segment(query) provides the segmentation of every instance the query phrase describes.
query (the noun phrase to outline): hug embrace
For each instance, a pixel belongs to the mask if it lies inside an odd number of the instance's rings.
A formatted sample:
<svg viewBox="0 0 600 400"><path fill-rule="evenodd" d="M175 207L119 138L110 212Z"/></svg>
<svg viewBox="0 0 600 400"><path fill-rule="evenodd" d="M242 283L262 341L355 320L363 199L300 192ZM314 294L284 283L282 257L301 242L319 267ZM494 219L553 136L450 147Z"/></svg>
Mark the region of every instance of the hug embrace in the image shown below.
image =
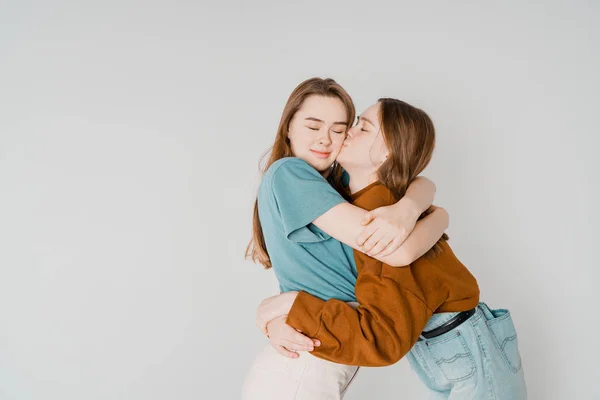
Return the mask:
<svg viewBox="0 0 600 400"><path fill-rule="evenodd" d="M480 292L476 279L454 254L445 231L450 218L443 208L432 205L436 186L431 181L419 175L431 160L435 145L435 125L424 111L403 101L391 98L381 98L356 117L353 101L346 91L332 79L312 78L301 83L291 94L284 108L275 139L259 188L254 212L253 237L246 254L276 274L281 293L262 301L257 312L257 324L269 340L251 365L242 389L243 400L301 400L342 399L361 366L390 366L406 356L413 370L434 396L441 399L504 400L526 400L526 387L515 328L509 310L491 308L480 300Z"/></svg>

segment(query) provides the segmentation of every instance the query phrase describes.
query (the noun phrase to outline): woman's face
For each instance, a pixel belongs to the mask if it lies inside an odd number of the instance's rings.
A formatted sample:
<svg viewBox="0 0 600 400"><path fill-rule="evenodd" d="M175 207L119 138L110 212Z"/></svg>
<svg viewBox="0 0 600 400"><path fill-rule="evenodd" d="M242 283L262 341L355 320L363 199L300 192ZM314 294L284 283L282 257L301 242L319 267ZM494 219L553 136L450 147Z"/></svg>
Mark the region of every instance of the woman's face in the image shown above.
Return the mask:
<svg viewBox="0 0 600 400"><path fill-rule="evenodd" d="M293 154L307 162L318 171L324 172L332 165L339 153L346 137L347 125L347 110L339 98L314 95L306 98L303 103L290 122L288 136Z"/></svg>
<svg viewBox="0 0 600 400"><path fill-rule="evenodd" d="M388 156L389 152L383 138L382 132L379 123L379 114L380 104L376 103L365 110L357 119L357 123L348 130L347 136L337 160L344 169L351 171L359 169L371 170L380 166Z"/></svg>

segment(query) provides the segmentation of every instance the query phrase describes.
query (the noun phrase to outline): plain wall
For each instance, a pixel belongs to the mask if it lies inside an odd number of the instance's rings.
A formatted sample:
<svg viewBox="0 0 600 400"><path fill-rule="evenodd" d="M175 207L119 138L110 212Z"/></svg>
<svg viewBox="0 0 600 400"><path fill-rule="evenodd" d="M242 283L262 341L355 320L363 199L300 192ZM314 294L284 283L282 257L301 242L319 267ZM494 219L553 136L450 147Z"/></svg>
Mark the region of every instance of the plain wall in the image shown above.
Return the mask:
<svg viewBox="0 0 600 400"><path fill-rule="evenodd" d="M382 96L398 97L428 111L436 124L439 139L433 160L424 174L437 184L436 203L449 210L451 246L479 280L483 299L492 307L512 310L531 399L599 399L596 301L598 222L598 117L600 81L600 5L595 2L347 2L302 2L64 1L0 1L0 400L129 399L236 399L255 352L266 342L254 325L255 308L261 299L278 292L273 273L242 259L251 231L251 211L259 179L258 159L271 144L287 97L298 83L312 76L333 77L352 94L359 112ZM346 399L421 399L427 393L404 359L394 367L362 370Z"/></svg>

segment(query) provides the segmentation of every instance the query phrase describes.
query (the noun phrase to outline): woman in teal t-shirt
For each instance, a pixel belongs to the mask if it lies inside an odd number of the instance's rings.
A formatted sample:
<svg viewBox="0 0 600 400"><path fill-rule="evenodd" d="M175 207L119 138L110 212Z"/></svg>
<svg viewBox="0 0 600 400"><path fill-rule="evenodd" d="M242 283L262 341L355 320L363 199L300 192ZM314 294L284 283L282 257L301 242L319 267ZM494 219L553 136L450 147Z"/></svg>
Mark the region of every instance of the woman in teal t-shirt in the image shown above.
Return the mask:
<svg viewBox="0 0 600 400"><path fill-rule="evenodd" d="M430 232L432 246L447 227L447 216L443 209L438 209L425 221L416 222L418 218L433 202L434 186L424 178L415 180L401 201L394 205L374 212L388 217L376 219L365 228L361 223L368 211L349 204L340 193L344 193L341 168L335 161L355 116L355 110L350 96L335 81L312 78L300 84L291 95L283 112L273 149L260 186L254 216L254 236L248 251L253 260L274 269L282 292L303 290L325 300L332 298L353 302L356 268L351 248L361 251L389 265L398 266L408 265L423 254L422 246L401 245L413 228ZM244 399L303 399L303 394L312 398L339 398L356 371L357 367L332 363L310 355L300 358L289 350L310 350L314 343L299 333L295 342L275 348L267 345L255 360L243 391ZM317 397L304 384L323 389ZM275 351L295 358L271 357Z"/></svg>

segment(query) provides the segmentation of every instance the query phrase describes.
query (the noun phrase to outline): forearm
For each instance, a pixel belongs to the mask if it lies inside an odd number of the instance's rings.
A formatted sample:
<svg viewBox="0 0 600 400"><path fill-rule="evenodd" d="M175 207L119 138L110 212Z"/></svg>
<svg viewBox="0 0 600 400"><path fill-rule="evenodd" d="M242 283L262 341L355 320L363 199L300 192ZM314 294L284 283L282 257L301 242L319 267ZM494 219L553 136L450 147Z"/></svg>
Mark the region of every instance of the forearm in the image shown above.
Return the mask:
<svg viewBox="0 0 600 400"><path fill-rule="evenodd" d="M288 313L298 292L294 291L291 291L272 296L263 300L258 307L257 312L257 327L265 334L267 334L267 324L274 319Z"/></svg>
<svg viewBox="0 0 600 400"><path fill-rule="evenodd" d="M376 247L373 256L378 260L389 265L397 267L403 267L408 265L417 258L401 247L408 238L411 232L416 228L417 222L425 210L429 209L435 193L435 186L431 181L426 178L417 178L412 182L404 196L397 202L388 207L383 207L374 211L379 213L380 216L384 216L391 211L392 217L386 217L390 220L395 221L394 225L405 230L399 238L395 238L388 247L396 249L392 251L382 252L383 247Z"/></svg>
<svg viewBox="0 0 600 400"><path fill-rule="evenodd" d="M410 264L422 256L433 247L442 236L444 232L449 226L449 216L446 210L439 207L435 207L434 211L422 219L418 221L414 229L403 244L401 245L396 254L390 256L394 256L402 260L405 265Z"/></svg>
<svg viewBox="0 0 600 400"><path fill-rule="evenodd" d="M414 211L416 218L431 206L433 202L436 190L435 184L427 178L419 176L411 182L403 198L397 203L400 204L405 203Z"/></svg>
<svg viewBox="0 0 600 400"><path fill-rule="evenodd" d="M431 314L427 306L418 298L389 279L382 280L378 275L359 276L356 286L357 301L361 304L355 309L344 301L334 300L323 301L303 292L299 294L288 316L287 323L293 327L299 329L306 335L320 340L321 344L311 354L340 364L367 366L381 366L392 365L402 358L413 346Z"/></svg>

